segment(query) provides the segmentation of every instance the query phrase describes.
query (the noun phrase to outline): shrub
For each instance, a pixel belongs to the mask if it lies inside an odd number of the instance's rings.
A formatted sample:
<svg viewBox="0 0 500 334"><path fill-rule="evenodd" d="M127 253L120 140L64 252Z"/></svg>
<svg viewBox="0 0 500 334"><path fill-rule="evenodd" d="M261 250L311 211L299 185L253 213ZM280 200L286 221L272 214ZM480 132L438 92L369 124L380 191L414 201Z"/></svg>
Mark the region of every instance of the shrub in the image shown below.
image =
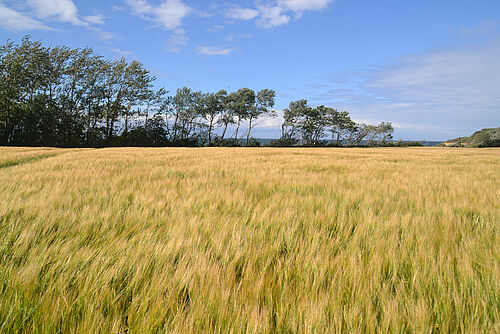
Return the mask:
<svg viewBox="0 0 500 334"><path fill-rule="evenodd" d="M298 142L296 139L292 138L281 138L272 141L267 144L268 147L292 147L296 146Z"/></svg>

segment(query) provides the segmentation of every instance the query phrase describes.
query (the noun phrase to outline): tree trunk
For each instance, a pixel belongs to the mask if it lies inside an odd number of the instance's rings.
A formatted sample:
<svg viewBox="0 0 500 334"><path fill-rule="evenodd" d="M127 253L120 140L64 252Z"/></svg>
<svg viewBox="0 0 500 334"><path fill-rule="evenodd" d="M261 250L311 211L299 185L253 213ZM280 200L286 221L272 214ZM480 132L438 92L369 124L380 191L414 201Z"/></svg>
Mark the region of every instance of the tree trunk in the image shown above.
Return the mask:
<svg viewBox="0 0 500 334"><path fill-rule="evenodd" d="M228 125L228 123L225 123L224 129L221 137L221 141L223 141L225 136Z"/></svg>
<svg viewBox="0 0 500 334"><path fill-rule="evenodd" d="M128 123L129 117L130 105L129 105L125 114L125 128L124 132L125 144L128 145Z"/></svg>
<svg viewBox="0 0 500 334"><path fill-rule="evenodd" d="M6 110L5 133L5 142L8 146L10 144L11 138L11 134L12 130L10 128L10 103L8 103L7 106Z"/></svg>
<svg viewBox="0 0 500 334"><path fill-rule="evenodd" d="M213 116L210 120L208 135L209 145L211 144L212 140L211 141L211 136L213 124L213 119L214 121Z"/></svg>
<svg viewBox="0 0 500 334"><path fill-rule="evenodd" d="M91 103L89 103L88 108L88 119L87 126L86 141L86 145L89 146L90 146L90 136L91 118Z"/></svg>
<svg viewBox="0 0 500 334"><path fill-rule="evenodd" d="M177 111L174 122L174 130L173 141L174 143L177 139L177 133L178 121L179 115Z"/></svg>
<svg viewBox="0 0 500 334"><path fill-rule="evenodd" d="M238 118L237 129L236 127L235 137L236 141L238 138L238 134L241 122L241 118Z"/></svg>
<svg viewBox="0 0 500 334"><path fill-rule="evenodd" d="M249 125L246 141L246 146L248 146L249 142L250 135L252 127L252 119L254 118L250 117L249 121Z"/></svg>

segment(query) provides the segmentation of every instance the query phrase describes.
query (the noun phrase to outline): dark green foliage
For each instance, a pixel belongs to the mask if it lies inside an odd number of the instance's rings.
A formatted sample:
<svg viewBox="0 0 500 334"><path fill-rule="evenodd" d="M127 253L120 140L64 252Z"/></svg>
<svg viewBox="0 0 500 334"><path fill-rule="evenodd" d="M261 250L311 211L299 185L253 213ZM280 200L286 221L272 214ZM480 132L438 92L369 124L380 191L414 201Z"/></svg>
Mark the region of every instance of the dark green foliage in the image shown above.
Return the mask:
<svg viewBox="0 0 500 334"><path fill-rule="evenodd" d="M500 127L496 128L483 129L474 133L468 141L467 146L474 147L500 147Z"/></svg>
<svg viewBox="0 0 500 334"><path fill-rule="evenodd" d="M169 143L167 139L168 137L168 133L166 129L166 124L164 119L160 115L156 115L151 119L147 120L144 125L136 126L126 134L120 135L119 142L120 146L136 146L151 147L149 146L158 147L167 146Z"/></svg>
<svg viewBox="0 0 500 334"><path fill-rule="evenodd" d="M130 142L129 131L138 126L137 119L145 114L140 106L146 105L154 108L161 100L164 90L156 92L152 89L155 78L137 61L128 62L124 59L114 61L105 60L90 49L70 49L66 47L45 47L39 42L32 42L29 37L24 37L20 45L9 42L0 48L0 145L49 146L67 147L117 145Z"/></svg>
<svg viewBox="0 0 500 334"><path fill-rule="evenodd" d="M292 147L297 145L298 141L297 139L293 138L288 138L282 137L282 138L274 140L273 140L267 144L267 146L272 147Z"/></svg>
<svg viewBox="0 0 500 334"><path fill-rule="evenodd" d="M94 53L92 49L71 49L67 47L44 47L40 41L33 42L28 35L19 45L11 41L0 47L0 145L11 146L93 147L112 146L229 146L239 146L241 138L237 135L243 121L248 121L248 130L245 134L247 146L259 146L258 142L250 138L255 121L264 116L276 116L273 110L275 94L273 90L265 89L256 93L247 87L230 94L223 90L216 93L197 92L185 87L178 89L174 96L167 96L165 89L154 90L153 84L156 79L141 63L124 59L108 60ZM236 125L233 141L225 142L226 131L231 125ZM222 137L217 143L213 143L216 126L222 126Z"/></svg>
<svg viewBox="0 0 500 334"><path fill-rule="evenodd" d="M209 146L220 147L238 147L242 146L240 141L233 138L227 139L223 139L220 137L216 137Z"/></svg>
<svg viewBox="0 0 500 334"><path fill-rule="evenodd" d="M423 147L424 145L425 144L421 141L404 141L400 140L396 142L392 142L390 141L383 144L381 144L381 146L390 147Z"/></svg>
<svg viewBox="0 0 500 334"><path fill-rule="evenodd" d="M256 139L252 137L247 139L246 146L251 147L260 147L261 145L261 143Z"/></svg>
<svg viewBox="0 0 500 334"><path fill-rule="evenodd" d="M454 139L449 140L439 145L441 146L454 147L500 147L500 127L496 128L488 128L477 131L470 137L461 137Z"/></svg>
<svg viewBox="0 0 500 334"><path fill-rule="evenodd" d="M277 117L274 107L276 94L274 90L264 89L257 92L248 88L243 88L231 93L221 90L216 93L205 93L185 87L177 89L175 95L168 97L165 89L154 90L155 78L141 63L124 59L108 60L94 53L92 49L71 49L67 47L44 47L40 41L33 42L28 35L18 44L10 42L0 47L0 146L100 147L107 146L227 146L260 146L259 142L250 136L258 120L265 117ZM383 122L378 126L358 124L351 120L349 113L323 106L310 107L305 100L290 102L290 108L285 110L281 139L273 142L268 146L294 146L298 144L304 147L329 146L378 146L386 144L394 130L391 124ZM228 141L227 130L234 127L234 131ZM240 131L241 125L248 125L246 132ZM215 132L219 126L221 134L219 138ZM331 136L330 142L324 140Z"/></svg>
<svg viewBox="0 0 500 334"><path fill-rule="evenodd" d="M307 104L307 100L291 101L289 108L285 110L281 141L273 144L281 145L287 142L292 143L289 139L293 139L302 146L306 147L327 146L383 146L388 140L392 139L392 134L394 130L391 123L383 122L376 126L363 124L356 124L350 117L348 111L340 112L335 109L323 106L322 105L315 108L311 107ZM324 140L326 132L330 132L332 140L328 142Z"/></svg>

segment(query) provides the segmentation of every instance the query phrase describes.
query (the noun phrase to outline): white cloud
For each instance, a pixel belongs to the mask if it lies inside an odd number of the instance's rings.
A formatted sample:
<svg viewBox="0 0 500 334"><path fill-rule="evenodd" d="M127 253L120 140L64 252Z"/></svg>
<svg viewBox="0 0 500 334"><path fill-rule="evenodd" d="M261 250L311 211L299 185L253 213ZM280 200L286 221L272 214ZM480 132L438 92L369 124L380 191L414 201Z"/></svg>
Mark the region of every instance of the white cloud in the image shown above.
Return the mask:
<svg viewBox="0 0 500 334"><path fill-rule="evenodd" d="M276 129L280 129L281 131L281 126L283 122L283 118L282 116L284 112L284 109L273 109L279 117L266 117L259 120L255 123L255 127L262 128Z"/></svg>
<svg viewBox="0 0 500 334"><path fill-rule="evenodd" d="M151 13L154 9L147 1L143 0L127 0L127 4L128 4L131 10L134 15L143 15Z"/></svg>
<svg viewBox="0 0 500 334"><path fill-rule="evenodd" d="M252 35L243 33L239 33L237 34L232 34L228 35L225 39L226 41L231 42L236 39L247 39L252 37Z"/></svg>
<svg viewBox="0 0 500 334"><path fill-rule="evenodd" d="M0 2L0 26L13 31L51 30L56 30L46 25L43 20L55 20L80 26L92 32L100 39L107 42L116 38L116 34L93 26L88 23L103 24L105 17L101 15L88 16L82 19L78 18L78 9L71 0L28 0L17 3L18 8L25 11L23 13L10 9ZM29 17L28 13L36 16L39 20Z"/></svg>
<svg viewBox="0 0 500 334"><path fill-rule="evenodd" d="M394 65L381 69L378 73L374 73L364 86L378 95L382 95L386 98L406 101L410 103L417 103L421 105L445 107L449 110L459 110L465 107L470 111L479 108L499 111L500 95L497 90L500 85L500 40L489 45L477 46L469 48L457 48L438 50L424 54L406 56L397 60Z"/></svg>
<svg viewBox="0 0 500 334"><path fill-rule="evenodd" d="M209 56L223 55L227 55L231 54L234 50L235 49L228 48L224 48L216 46L199 46L197 50L198 54Z"/></svg>
<svg viewBox="0 0 500 334"><path fill-rule="evenodd" d="M81 19L78 15L78 9L72 0L24 0L16 2L17 8L23 12L16 11L5 6L0 0L0 25L9 30L16 31L45 30L56 30L46 25L45 21L58 21L84 27L89 30L95 32L100 39L107 41L114 39L116 36L115 34L92 26L91 24L104 24L105 17L101 15L88 16Z"/></svg>
<svg viewBox="0 0 500 334"><path fill-rule="evenodd" d="M222 25L214 25L206 30L209 32L214 32L219 31L224 29L224 26Z"/></svg>
<svg viewBox="0 0 500 334"><path fill-rule="evenodd" d="M289 16L283 14L283 8L276 6L259 6L260 13L260 17L258 21L259 25L265 28L271 28L286 24L289 22L290 18Z"/></svg>
<svg viewBox="0 0 500 334"><path fill-rule="evenodd" d="M215 14L210 12L204 11L196 11L196 15L201 18L210 18L214 16Z"/></svg>
<svg viewBox="0 0 500 334"><path fill-rule="evenodd" d="M117 48L112 48L108 50L115 53L116 53L123 57L128 58L135 57L135 55L134 53L130 51L124 50Z"/></svg>
<svg viewBox="0 0 500 334"><path fill-rule="evenodd" d="M76 6L72 0L28 0L28 2L35 10L36 16L41 19L54 18L62 22L66 22L71 23L76 25L85 26L89 24L79 19L77 14L78 10Z"/></svg>
<svg viewBox="0 0 500 334"><path fill-rule="evenodd" d="M168 51L176 53L180 52L180 47L186 45L189 39L186 35L184 30L180 29L176 29L169 37L167 41L167 45L166 47Z"/></svg>
<svg viewBox="0 0 500 334"><path fill-rule="evenodd" d="M154 22L158 25L168 30L173 30L179 28L182 24L182 19L192 13L192 9L186 5L180 0L169 0L163 1L159 6L153 6L144 0L127 0L127 3L131 9L132 13Z"/></svg>
<svg viewBox="0 0 500 334"><path fill-rule="evenodd" d="M167 29L173 29L178 28L181 24L182 19L190 13L191 9L187 6L180 0L168 0L159 5L154 12L157 17L158 23Z"/></svg>
<svg viewBox="0 0 500 334"><path fill-rule="evenodd" d="M11 9L0 3L0 26L8 30L13 31L20 31L43 30L54 30L43 23L37 20L31 18Z"/></svg>
<svg viewBox="0 0 500 334"><path fill-rule="evenodd" d="M278 0L278 6L297 12L300 12L312 10L321 10L327 8L329 4L333 2L333 0Z"/></svg>
<svg viewBox="0 0 500 334"><path fill-rule="evenodd" d="M225 16L228 18L238 20L250 20L255 18L259 15L259 11L255 9L247 8L243 8L235 6L226 11Z"/></svg>
<svg viewBox="0 0 500 334"><path fill-rule="evenodd" d="M116 34L102 29L90 26L86 28L95 33L98 38L106 42L109 42L116 39L117 38Z"/></svg>
<svg viewBox="0 0 500 334"><path fill-rule="evenodd" d="M389 65L362 71L353 71L351 80L346 80L346 73L332 75L330 89L322 88L325 92L320 94L316 92L311 100L321 104L326 104L348 111L357 118L376 122L384 120L393 122L406 132L402 136L406 138L410 136L414 139L445 139L455 136L470 134L476 130L486 127L495 127L500 125L500 95L497 90L500 85L500 36L496 36L481 44L466 43L460 46L439 49L419 54L409 55L393 60Z"/></svg>
<svg viewBox="0 0 500 334"><path fill-rule="evenodd" d="M97 15L87 16L83 18L86 21L93 24L99 24L101 25L105 23L105 18L103 15L99 14Z"/></svg>
<svg viewBox="0 0 500 334"><path fill-rule="evenodd" d="M147 0L126 0L126 2L130 8L132 14L137 15L145 19L153 22L164 29L172 31L166 43L166 49L172 52L180 52L180 47L187 44L188 40L185 31L181 28L183 19L194 12L193 9L183 3L182 0L167 0L156 6L151 5Z"/></svg>
<svg viewBox="0 0 500 334"><path fill-rule="evenodd" d="M266 29L284 25L290 22L290 14L293 13L295 18L300 18L300 17L304 11L322 10L328 7L334 0L274 0L276 1L266 3L258 2L256 9L250 8L244 8L237 6L233 6L227 10L224 14L227 18L238 20L248 20L257 19L258 25Z"/></svg>

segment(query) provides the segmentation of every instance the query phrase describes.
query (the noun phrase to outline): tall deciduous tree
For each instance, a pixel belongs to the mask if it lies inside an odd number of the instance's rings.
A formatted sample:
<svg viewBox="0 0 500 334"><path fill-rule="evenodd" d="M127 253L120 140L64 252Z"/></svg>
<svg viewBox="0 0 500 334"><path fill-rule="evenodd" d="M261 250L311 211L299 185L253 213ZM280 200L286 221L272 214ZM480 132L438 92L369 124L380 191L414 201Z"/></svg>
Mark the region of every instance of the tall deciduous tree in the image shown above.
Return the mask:
<svg viewBox="0 0 500 334"><path fill-rule="evenodd" d="M248 112L248 120L249 122L247 135L246 140L246 144L249 145L249 139L251 134L253 123L256 120L262 117L277 117L275 110L270 109L274 107L275 101L275 91L268 89L263 89L257 93L254 106Z"/></svg>
<svg viewBox="0 0 500 334"><path fill-rule="evenodd" d="M341 140L345 140L346 138L351 132L356 131L356 124L350 117L349 113L345 111L340 112L333 108L326 108L327 125L331 133L331 138L332 142L336 142L337 146L341 144Z"/></svg>
<svg viewBox="0 0 500 334"><path fill-rule="evenodd" d="M236 119L236 127L234 139L238 141L238 135L239 131L242 121L247 120L250 116L251 111L254 109L255 101L255 92L248 88L243 88L235 92L230 94L228 98L229 100L229 107L234 115Z"/></svg>
<svg viewBox="0 0 500 334"><path fill-rule="evenodd" d="M220 118L226 107L225 102L227 98L227 91L221 90L216 93L211 93L203 94L202 98L199 103L200 115L207 121L208 133L208 142L209 146L212 143L214 126L217 124L217 119Z"/></svg>
<svg viewBox="0 0 500 334"><path fill-rule="evenodd" d="M229 94L224 90L214 93L196 92L187 87L179 88L173 96L168 96L164 88L154 88L155 77L140 63L123 58L116 60L104 59L89 48L73 49L64 46L44 47L40 41L32 41L28 35L18 44L10 42L0 46L0 145L76 146L133 145L212 145L220 125L222 146L228 129L235 128L234 139L229 144L238 145L241 124L248 120L248 130L245 135L247 144L257 121L264 117L275 117L274 105L275 95L274 90L264 89L256 93L248 88L243 88ZM394 130L391 124L383 122L376 126L354 123L347 112L339 112L332 108L321 106L314 108L308 105L306 100L290 102L289 109L285 110L282 131L282 143L295 143L300 140L304 145L318 145L322 142L327 131L331 132L332 141L358 145L365 143L376 145L390 139Z"/></svg>

